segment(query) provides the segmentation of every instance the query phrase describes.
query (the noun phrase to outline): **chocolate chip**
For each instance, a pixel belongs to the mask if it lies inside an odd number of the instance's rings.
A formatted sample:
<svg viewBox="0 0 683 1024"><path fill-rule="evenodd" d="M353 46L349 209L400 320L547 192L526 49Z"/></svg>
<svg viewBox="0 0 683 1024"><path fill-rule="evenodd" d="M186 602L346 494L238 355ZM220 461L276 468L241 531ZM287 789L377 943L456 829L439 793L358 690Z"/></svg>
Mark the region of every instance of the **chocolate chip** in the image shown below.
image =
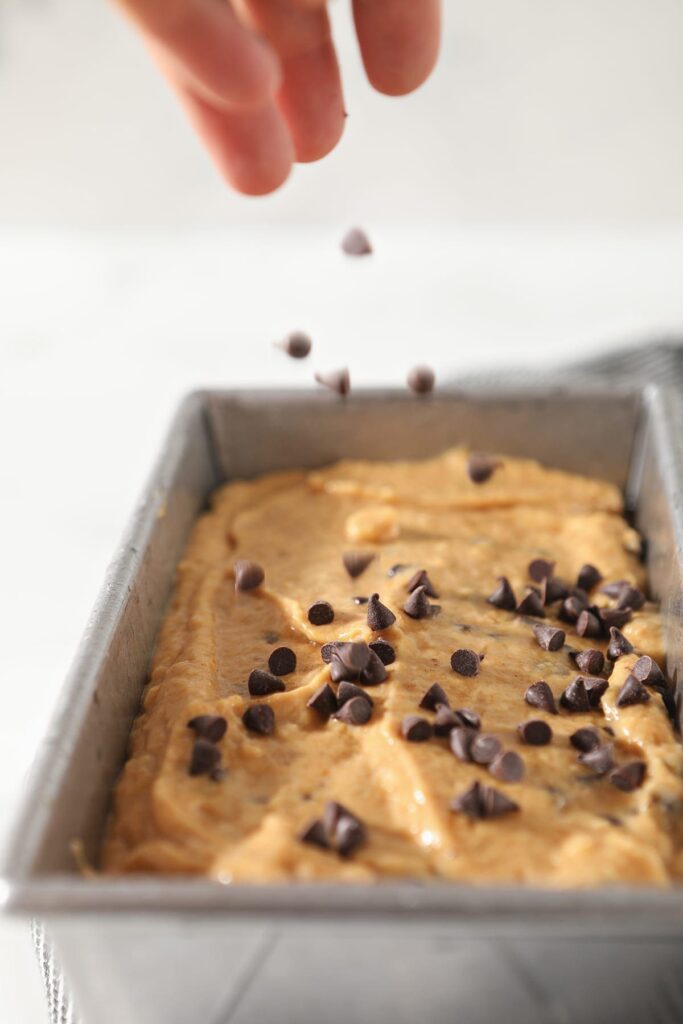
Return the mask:
<svg viewBox="0 0 683 1024"><path fill-rule="evenodd" d="M277 676L281 676L289 674L295 671L297 663L295 651L285 646L277 648L270 654L268 664L270 672Z"/></svg>
<svg viewBox="0 0 683 1024"><path fill-rule="evenodd" d="M309 607L307 614L308 619L311 624L318 626L330 624L334 619L334 610L329 602L322 600L318 600Z"/></svg>
<svg viewBox="0 0 683 1024"><path fill-rule="evenodd" d="M565 689L560 699L561 705L569 711L578 712L586 712L590 710L590 704L587 691L583 677L577 676Z"/></svg>
<svg viewBox="0 0 683 1024"><path fill-rule="evenodd" d="M367 611L367 624L370 629L375 632L381 631L390 627L395 623L396 617L392 611L386 606L380 602L378 592L370 596Z"/></svg>
<svg viewBox="0 0 683 1024"><path fill-rule="evenodd" d="M189 769L189 774L193 776L204 774L210 774L219 767L221 756L221 752L209 739L199 738L193 744L191 759Z"/></svg>
<svg viewBox="0 0 683 1024"><path fill-rule="evenodd" d="M274 731L275 725L275 715L271 707L265 704L250 705L245 711L242 717L242 721L248 730L263 735L270 735Z"/></svg>
<svg viewBox="0 0 683 1024"><path fill-rule="evenodd" d="M571 594L568 585L562 580L556 577L549 576L543 579L540 584L540 588L541 592L540 597L544 606L551 605L557 601L564 600Z"/></svg>
<svg viewBox="0 0 683 1024"><path fill-rule="evenodd" d="M323 644L320 650L322 661L328 665L331 661L335 650L340 644L339 640Z"/></svg>
<svg viewBox="0 0 683 1024"><path fill-rule="evenodd" d="M576 623L576 631L579 636L593 638L602 636L603 631L600 619L590 611L585 608L580 614Z"/></svg>
<svg viewBox="0 0 683 1024"><path fill-rule="evenodd" d="M633 667L631 674L638 680L646 685L655 686L666 686L666 681L665 677L656 661L649 656L645 655L638 658Z"/></svg>
<svg viewBox="0 0 683 1024"><path fill-rule="evenodd" d="M384 664L375 652L371 650L371 654L367 666L360 672L359 681L365 686L370 686L377 685L385 681L388 675Z"/></svg>
<svg viewBox="0 0 683 1024"><path fill-rule="evenodd" d="M285 685L278 677L267 671L258 669L253 669L248 678L248 691L251 696L259 697L285 691Z"/></svg>
<svg viewBox="0 0 683 1024"><path fill-rule="evenodd" d="M434 683L428 689L420 700L419 707L430 710L435 711L438 705L442 705L449 706L449 700L444 690L438 683Z"/></svg>
<svg viewBox="0 0 683 1024"><path fill-rule="evenodd" d="M366 596L356 596L352 598L354 604L358 606L364 605L368 603L369 598Z"/></svg>
<svg viewBox="0 0 683 1024"><path fill-rule="evenodd" d="M343 237L341 243L341 248L346 255L358 256L368 255L372 253L372 247L367 235L362 229L355 227L348 230Z"/></svg>
<svg viewBox="0 0 683 1024"><path fill-rule="evenodd" d="M575 623L578 619L580 615L586 608L586 603L583 599L576 595L572 595L564 600L559 612L559 618L570 623Z"/></svg>
<svg viewBox="0 0 683 1024"><path fill-rule="evenodd" d="M467 469L468 475L471 481L476 484L482 484L489 480L495 470L500 467L501 463L485 454L479 453L473 453L468 457Z"/></svg>
<svg viewBox="0 0 683 1024"><path fill-rule="evenodd" d="M641 786L644 780L646 771L646 767L643 762L633 761L624 764L612 770L609 776L609 781L615 786L621 790L627 792L633 791Z"/></svg>
<svg viewBox="0 0 683 1024"><path fill-rule="evenodd" d="M541 680L528 686L525 692L524 697L525 701L530 705L551 714L558 714L557 709L552 691L547 682Z"/></svg>
<svg viewBox="0 0 683 1024"><path fill-rule="evenodd" d="M477 763L487 765L491 763L494 759L502 751L502 744L498 737L491 734L483 733L478 733L472 741L470 752L471 759Z"/></svg>
<svg viewBox="0 0 683 1024"><path fill-rule="evenodd" d="M367 667L373 653L365 642L337 642L331 653L330 663L331 667L331 678L333 682L338 682L343 680L352 681L358 680L362 671Z"/></svg>
<svg viewBox="0 0 683 1024"><path fill-rule="evenodd" d="M414 368L408 373L407 380L408 387L415 393L420 394L426 394L433 390L435 382L435 375L432 369L423 365Z"/></svg>
<svg viewBox="0 0 683 1024"><path fill-rule="evenodd" d="M410 742L423 742L429 740L433 734L433 729L431 724L425 719L415 715L408 715L403 718L401 725L401 733L404 739Z"/></svg>
<svg viewBox="0 0 683 1024"><path fill-rule="evenodd" d="M189 728L193 729L197 737L215 743L219 742L225 734L227 730L227 722L224 717L210 714L206 714L193 717L187 724Z"/></svg>
<svg viewBox="0 0 683 1024"><path fill-rule="evenodd" d="M346 396L350 390L350 376L347 368L338 369L324 374L320 373L315 373L315 380L322 385L342 396Z"/></svg>
<svg viewBox="0 0 683 1024"><path fill-rule="evenodd" d="M516 782L521 780L524 774L524 763L521 757L515 751L505 751L496 756L489 766L489 773L498 780L504 782Z"/></svg>
<svg viewBox="0 0 683 1024"><path fill-rule="evenodd" d="M605 744L594 748L578 755L578 761L584 766L589 768L597 775L606 775L614 766L613 749L611 745Z"/></svg>
<svg viewBox="0 0 683 1024"><path fill-rule="evenodd" d="M528 572L529 578L539 583L543 580L551 576L555 567L555 563L542 558L538 558L531 561L528 566Z"/></svg>
<svg viewBox="0 0 683 1024"><path fill-rule="evenodd" d="M425 592L429 597L436 598L439 596L429 578L428 573L424 570L418 570L411 577L406 586L407 591L411 593L419 587L423 587Z"/></svg>
<svg viewBox="0 0 683 1024"><path fill-rule="evenodd" d="M592 675L596 675L603 671L604 665L604 657L601 651L591 648L569 654L572 660L581 671Z"/></svg>
<svg viewBox="0 0 683 1024"><path fill-rule="evenodd" d="M645 595L638 589L628 584L623 587L618 596L617 601L617 609L623 609L640 610L643 606L645 602Z"/></svg>
<svg viewBox="0 0 683 1024"><path fill-rule="evenodd" d="M259 586L264 582L265 574L263 568L255 562L245 559L237 559L234 564L235 589L242 592L251 590Z"/></svg>
<svg viewBox="0 0 683 1024"><path fill-rule="evenodd" d="M369 643L369 647L379 658L383 665L387 666L393 664L396 657L394 647L382 638L379 638Z"/></svg>
<svg viewBox="0 0 683 1024"><path fill-rule="evenodd" d="M607 680L602 678L585 675L582 677L588 696L589 702L592 708L596 709L600 707L600 700L606 691L608 686Z"/></svg>
<svg viewBox="0 0 683 1024"><path fill-rule="evenodd" d="M317 689L307 702L307 706L318 713L319 716L325 720L329 719L337 710L337 699L332 689L327 682Z"/></svg>
<svg viewBox="0 0 683 1024"><path fill-rule="evenodd" d="M349 576L354 579L361 575L374 559L375 555L371 552L350 551L342 554L342 562L345 569Z"/></svg>
<svg viewBox="0 0 683 1024"><path fill-rule="evenodd" d="M430 603L424 586L418 586L409 596L403 606L403 611L409 616L414 619L423 619L432 617L439 606Z"/></svg>
<svg viewBox="0 0 683 1024"><path fill-rule="evenodd" d="M606 584L601 588L601 592L612 598L618 598L625 586L629 586L628 581L624 580L618 580Z"/></svg>
<svg viewBox="0 0 683 1024"><path fill-rule="evenodd" d="M604 631L607 632L613 627L620 628L632 620L632 610L628 608L626 609L600 609L599 615Z"/></svg>
<svg viewBox="0 0 683 1024"><path fill-rule="evenodd" d="M372 713L372 706L366 694L362 696L356 696L346 702L336 713L335 718L347 724L354 726L362 725L366 723L370 720Z"/></svg>
<svg viewBox="0 0 683 1024"><path fill-rule="evenodd" d="M617 627L613 626L609 628L610 639L607 651L607 656L613 662L625 655L633 652L634 647L624 635Z"/></svg>
<svg viewBox="0 0 683 1024"><path fill-rule="evenodd" d="M527 745L540 746L548 745L551 742L553 734L551 727L543 720L533 719L522 723L517 727L521 741Z"/></svg>
<svg viewBox="0 0 683 1024"><path fill-rule="evenodd" d="M458 759L464 762L469 762L472 760L471 755L471 749L472 743L477 735L476 729L460 725L452 728L448 734L449 738L449 744L452 752Z"/></svg>
<svg viewBox="0 0 683 1024"><path fill-rule="evenodd" d="M513 611L517 604L514 592L509 581L505 576L498 577L498 585L491 595L487 599L488 602L499 609Z"/></svg>
<svg viewBox="0 0 683 1024"><path fill-rule="evenodd" d="M473 819L482 819L493 818L519 810L519 805L504 794L492 787L482 785L476 781L470 785L466 791L452 801L450 807L455 812L463 813Z"/></svg>
<svg viewBox="0 0 683 1024"><path fill-rule="evenodd" d="M302 331L294 331L287 335L283 341L274 343L287 354L293 358L300 359L307 357L311 350L312 344L310 337Z"/></svg>
<svg viewBox="0 0 683 1024"><path fill-rule="evenodd" d="M371 697L359 686L351 682L343 681L339 686L337 692L337 704L339 709L350 700L359 697L364 699L373 707L374 703Z"/></svg>
<svg viewBox="0 0 683 1024"><path fill-rule="evenodd" d="M594 750L602 745L602 738L595 727L585 727L577 730L570 735L569 741L572 746L583 753Z"/></svg>
<svg viewBox="0 0 683 1024"><path fill-rule="evenodd" d="M534 589L528 588L526 594L518 604L516 610L517 614L541 618L545 618L545 611L540 596Z"/></svg>
<svg viewBox="0 0 683 1024"><path fill-rule="evenodd" d="M327 801L323 815L323 825L330 846L342 856L348 856L367 841L367 830L359 818L342 805L334 801Z"/></svg>
<svg viewBox="0 0 683 1024"><path fill-rule="evenodd" d="M533 624L532 629L538 643L541 648L547 651L555 652L561 648L564 644L567 636L563 630L548 625L538 624Z"/></svg>
<svg viewBox="0 0 683 1024"><path fill-rule="evenodd" d="M452 730L462 726L463 723L460 717L446 703L439 703L436 708L435 718L433 724L434 730L434 734L441 737L448 736Z"/></svg>
<svg viewBox="0 0 683 1024"><path fill-rule="evenodd" d="M577 586L583 590L590 591L602 581L603 577L599 570L594 566L590 564L584 564L579 571L577 578Z"/></svg>
<svg viewBox="0 0 683 1024"><path fill-rule="evenodd" d="M324 825L322 819L314 819L299 835L299 841L306 844L314 845L323 849L329 849L329 843Z"/></svg>
<svg viewBox="0 0 683 1024"><path fill-rule="evenodd" d="M387 571L387 577L392 578L399 573L409 567L405 564L401 563L396 563L390 567Z"/></svg>
<svg viewBox="0 0 683 1024"><path fill-rule="evenodd" d="M647 703L650 699L650 695L642 682L635 675L630 674L624 682L617 695L615 703L617 707L624 707L639 704Z"/></svg>
<svg viewBox="0 0 683 1024"><path fill-rule="evenodd" d="M481 720L479 715L471 709L465 708L458 708L455 712L458 718L467 726L479 731L481 724Z"/></svg>
<svg viewBox="0 0 683 1024"><path fill-rule="evenodd" d="M478 674L480 666L480 659L477 653L469 649L457 649L451 656L450 662L452 670L461 675L467 677L473 677Z"/></svg>

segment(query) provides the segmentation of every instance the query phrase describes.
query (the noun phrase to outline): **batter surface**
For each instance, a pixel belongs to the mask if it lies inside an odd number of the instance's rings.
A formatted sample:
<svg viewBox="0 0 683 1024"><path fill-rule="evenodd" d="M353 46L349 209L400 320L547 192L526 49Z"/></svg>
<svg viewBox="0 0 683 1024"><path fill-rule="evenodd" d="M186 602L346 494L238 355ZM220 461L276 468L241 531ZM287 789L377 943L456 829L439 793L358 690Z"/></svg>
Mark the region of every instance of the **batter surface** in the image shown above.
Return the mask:
<svg viewBox="0 0 683 1024"><path fill-rule="evenodd" d="M344 461L320 471L277 474L221 487L193 529L158 642L142 710L133 728L129 756L116 790L103 855L104 871L205 874L225 882L332 879L361 881L390 876L573 886L636 882L665 885L682 876L681 831L683 752L670 722L659 616L638 590L646 586L638 536L621 516L621 498L614 486L510 458L488 459L457 449L427 461L380 463Z"/></svg>

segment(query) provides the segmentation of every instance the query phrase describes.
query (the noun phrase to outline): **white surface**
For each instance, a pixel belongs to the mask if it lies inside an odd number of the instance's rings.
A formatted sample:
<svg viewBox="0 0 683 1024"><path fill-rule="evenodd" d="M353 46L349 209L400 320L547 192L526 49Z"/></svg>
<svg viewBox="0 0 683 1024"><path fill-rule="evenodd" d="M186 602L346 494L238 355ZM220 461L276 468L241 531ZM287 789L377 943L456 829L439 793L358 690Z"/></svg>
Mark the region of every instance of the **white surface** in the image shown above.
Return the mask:
<svg viewBox="0 0 683 1024"><path fill-rule="evenodd" d="M340 254L337 243L343 227L195 233L184 235L74 235L0 231L0 344L2 352L0 427L3 440L0 527L4 536L0 617L3 627L3 713L0 717L0 829L6 822L110 557L179 396L193 386L284 383L311 387L312 370L348 364L356 384L399 383L416 360L432 363L440 375L515 362L527 365L581 356L603 345L682 327L683 232L608 233L420 226L403 229L366 224L377 250L370 259L352 261ZM39 980L24 926L2 921L0 928L0 1020L13 1024L36 1024L43 1019ZM270 343L297 325L311 332L316 347L309 361L290 361Z"/></svg>

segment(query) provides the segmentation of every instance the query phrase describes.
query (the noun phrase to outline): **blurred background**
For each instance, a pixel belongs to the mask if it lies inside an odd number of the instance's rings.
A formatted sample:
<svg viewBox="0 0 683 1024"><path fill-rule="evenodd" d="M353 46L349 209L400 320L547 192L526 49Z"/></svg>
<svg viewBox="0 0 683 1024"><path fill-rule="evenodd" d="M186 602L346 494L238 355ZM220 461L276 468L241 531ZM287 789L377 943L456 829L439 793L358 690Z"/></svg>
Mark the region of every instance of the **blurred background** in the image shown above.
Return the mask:
<svg viewBox="0 0 683 1024"><path fill-rule="evenodd" d="M3 441L0 507L5 542L0 617L8 632L3 651L4 711L0 725L0 839L118 536L180 395L196 385L284 384L310 387L313 371L348 364L355 384L400 384L414 362L430 362L442 381L473 370L548 366L622 345L679 333L683 319L683 6L676 0L447 0L442 58L431 80L410 98L388 99L372 92L363 77L346 0L331 3L346 90L348 126L338 150L319 164L299 168L275 196L248 200L227 191L127 23L103 0L0 0L0 426ZM45 1020L40 984L24 923L0 923L0 1019L25 1024ZM304 364L289 361L270 343L295 327L311 332L315 352ZM371 258L351 261L338 250L341 233L355 222L366 228L376 248Z"/></svg>

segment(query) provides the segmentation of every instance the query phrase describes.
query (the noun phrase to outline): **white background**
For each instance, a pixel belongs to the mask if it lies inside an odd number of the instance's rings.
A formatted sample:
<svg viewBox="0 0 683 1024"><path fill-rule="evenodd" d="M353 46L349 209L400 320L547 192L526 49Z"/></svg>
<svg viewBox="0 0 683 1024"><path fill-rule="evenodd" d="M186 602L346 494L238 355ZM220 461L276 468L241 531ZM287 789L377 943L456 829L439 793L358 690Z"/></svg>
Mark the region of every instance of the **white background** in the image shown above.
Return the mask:
<svg viewBox="0 0 683 1024"><path fill-rule="evenodd" d="M486 366L547 364L683 326L683 52L683 6L672 0L585 0L553 4L523 0L450 3L443 59L431 83L403 102L371 95L363 83L343 4L334 5L351 110L346 137L337 153L321 165L300 169L277 197L254 201L232 196L222 187L127 27L96 0L0 0L0 427L2 439L0 621L3 625L3 714L0 718L0 831L6 823L106 566L179 395L197 384L284 383L310 387L312 371L348 363L356 384L399 383L414 361L432 362L441 377ZM45 1019L39 981L23 923L0 926L0 1021L29 1024ZM337 249L342 230L356 220L368 227L377 251L369 260L349 261ZM316 347L309 362L290 363L270 342L295 326L310 330Z"/></svg>

